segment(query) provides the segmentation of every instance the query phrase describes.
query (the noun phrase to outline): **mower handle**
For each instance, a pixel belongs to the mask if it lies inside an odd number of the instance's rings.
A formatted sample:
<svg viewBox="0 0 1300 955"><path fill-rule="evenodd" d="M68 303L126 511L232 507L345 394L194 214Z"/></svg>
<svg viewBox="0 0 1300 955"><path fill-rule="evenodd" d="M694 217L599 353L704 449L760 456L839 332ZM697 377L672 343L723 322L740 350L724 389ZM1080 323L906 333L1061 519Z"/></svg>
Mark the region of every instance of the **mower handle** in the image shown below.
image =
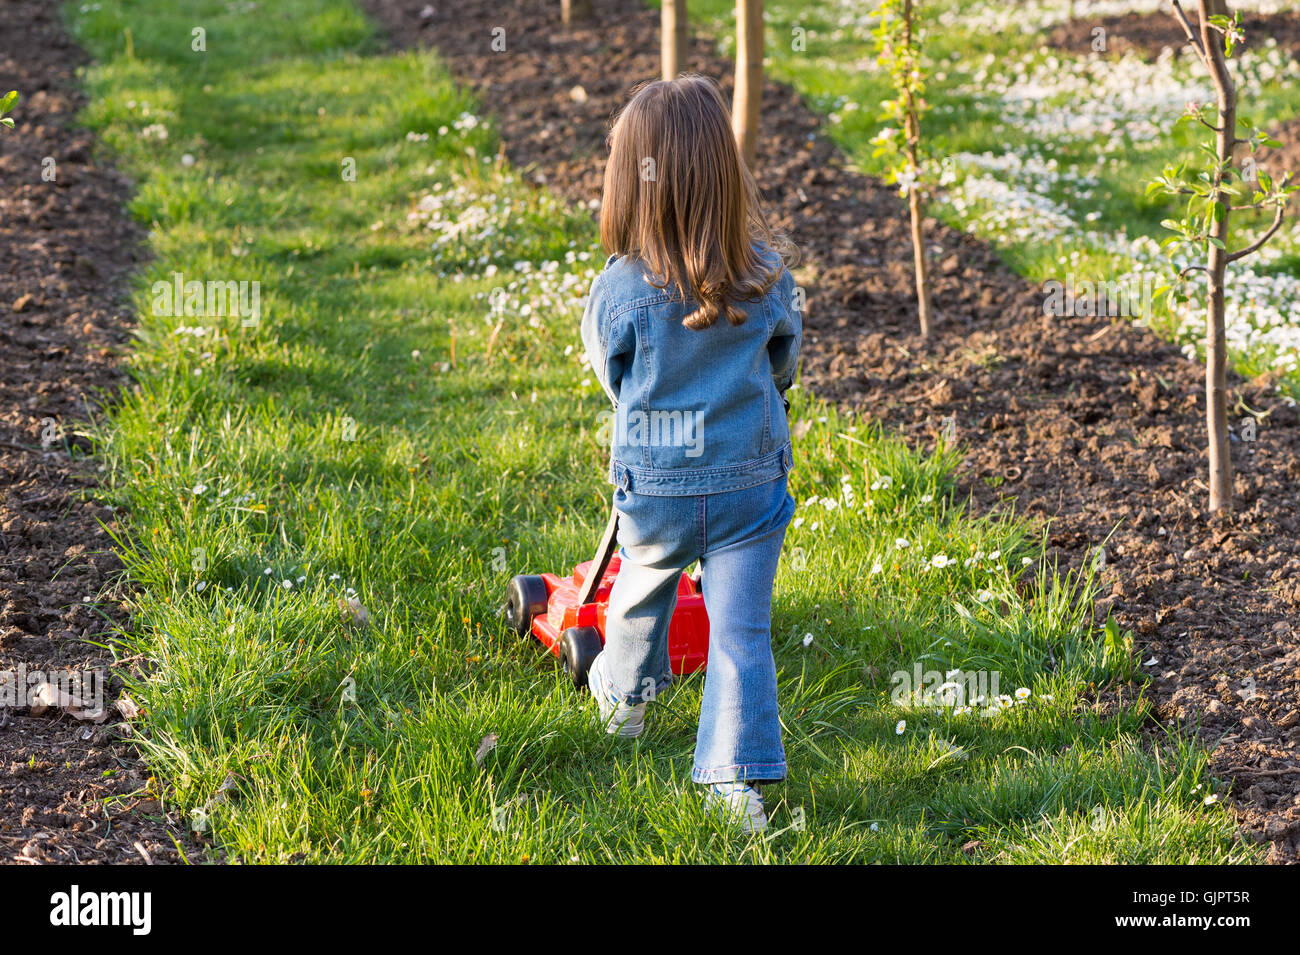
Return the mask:
<svg viewBox="0 0 1300 955"><path fill-rule="evenodd" d="M612 509L610 518L601 539L595 556L590 566L579 595L579 605L585 605L593 602L603 576L617 547L618 513L616 509Z"/></svg>

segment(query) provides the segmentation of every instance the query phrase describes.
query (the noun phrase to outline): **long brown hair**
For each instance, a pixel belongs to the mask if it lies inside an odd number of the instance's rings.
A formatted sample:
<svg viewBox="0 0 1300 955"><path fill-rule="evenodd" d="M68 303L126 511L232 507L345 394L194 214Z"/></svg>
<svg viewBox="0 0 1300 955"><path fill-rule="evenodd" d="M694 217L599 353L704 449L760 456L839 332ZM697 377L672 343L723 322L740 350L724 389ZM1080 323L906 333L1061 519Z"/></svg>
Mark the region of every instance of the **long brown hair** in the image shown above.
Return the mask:
<svg viewBox="0 0 1300 955"><path fill-rule="evenodd" d="M759 300L779 277L790 248L782 236L774 238L761 209L757 186L737 147L720 88L708 77L688 74L675 79L652 82L640 87L619 115L610 133L610 157L605 169L600 223L602 243L608 253L638 257L649 269L659 289L673 284L684 300L691 298L698 307L682 320L689 329L710 328L722 312L733 326L743 323L746 314L733 303ZM760 256L760 247L776 248L781 258L775 265Z"/></svg>

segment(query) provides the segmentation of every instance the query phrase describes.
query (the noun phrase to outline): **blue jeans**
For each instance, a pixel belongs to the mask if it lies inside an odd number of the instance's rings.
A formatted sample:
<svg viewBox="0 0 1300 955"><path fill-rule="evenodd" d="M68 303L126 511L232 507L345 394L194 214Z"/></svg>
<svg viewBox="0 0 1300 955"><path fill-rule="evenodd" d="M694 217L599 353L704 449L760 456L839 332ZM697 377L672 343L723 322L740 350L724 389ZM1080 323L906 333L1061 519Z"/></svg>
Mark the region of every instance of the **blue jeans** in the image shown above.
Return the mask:
<svg viewBox="0 0 1300 955"><path fill-rule="evenodd" d="M699 559L703 596L709 619L709 647L692 777L696 783L781 780L787 773L778 714L776 672L771 646L771 606L773 585L785 532L796 508L784 477L757 486L724 493L696 496L653 496L617 489L612 500L620 515L619 534L621 569L610 595L606 631L606 678L625 704L652 699L672 681L667 637L681 571Z"/></svg>

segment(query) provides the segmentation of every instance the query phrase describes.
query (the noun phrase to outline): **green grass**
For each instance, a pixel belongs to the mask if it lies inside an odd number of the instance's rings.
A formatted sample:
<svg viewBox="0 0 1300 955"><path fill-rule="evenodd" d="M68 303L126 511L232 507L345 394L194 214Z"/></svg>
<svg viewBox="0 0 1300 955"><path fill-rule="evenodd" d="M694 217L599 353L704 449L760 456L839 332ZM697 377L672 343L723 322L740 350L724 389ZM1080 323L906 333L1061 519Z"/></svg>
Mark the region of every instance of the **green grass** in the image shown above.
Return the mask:
<svg viewBox="0 0 1300 955"><path fill-rule="evenodd" d="M772 835L747 839L704 817L689 772L702 679L688 678L653 706L645 736L630 745L591 728L592 703L575 695L540 648L509 635L498 612L510 573L569 568L590 552L606 517L605 452L595 437L606 401L580 358L577 302L599 260L593 223L520 184L496 159L496 135L431 54L381 55L372 28L343 0L283 0L240 15L224 4L108 0L94 10L65 9L77 36L93 53L86 120L139 186L131 211L149 227L153 258L136 283L141 330L128 360L136 385L122 395L99 432L111 500L123 510L132 623L118 650L147 660L131 690L145 711L139 735L160 793L233 861L712 862L1252 861L1258 853L1235 842L1231 817L1203 797L1218 786L1182 732L1156 730L1145 700L1103 720L1088 705L1100 686L1136 677L1132 647L1091 620L1091 579L1061 577L1043 563L1040 533L1009 514L973 515L953 493L959 449L912 449L794 392L799 512L777 583L773 634L791 780L771 790ZM1031 698L992 715L891 702L891 674L921 669L997 672L1004 695L1024 686ZM155 314L155 284L177 272L189 280L260 281L260 317ZM208 52L190 55L175 39L207 22ZM338 604L355 592L371 623L358 626ZM480 767L473 757L486 733L500 738ZM426 219L476 226L427 230Z"/></svg>

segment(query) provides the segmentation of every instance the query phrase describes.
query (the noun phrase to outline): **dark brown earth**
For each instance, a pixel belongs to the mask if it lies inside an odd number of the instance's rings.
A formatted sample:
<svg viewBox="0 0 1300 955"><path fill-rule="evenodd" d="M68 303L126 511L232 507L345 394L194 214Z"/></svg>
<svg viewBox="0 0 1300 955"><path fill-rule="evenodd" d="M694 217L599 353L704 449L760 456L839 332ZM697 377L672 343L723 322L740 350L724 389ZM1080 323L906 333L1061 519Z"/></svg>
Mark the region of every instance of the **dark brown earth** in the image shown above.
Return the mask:
<svg viewBox="0 0 1300 955"><path fill-rule="evenodd" d="M1213 770L1232 782L1232 801L1246 834L1267 841L1270 862L1300 861L1300 527L1295 488L1300 478L1300 417L1266 381L1232 381L1231 412L1235 424L1252 414L1258 423L1254 441L1234 441L1239 509L1210 519L1205 509L1202 371L1171 346L1123 320L1043 317L1044 292L1009 271L991 249L971 237L932 222L930 232L939 336L931 346L917 336L905 208L890 188L848 169L810 109L787 86L766 84L757 176L775 225L792 237L804 255L795 276L809 290L802 386L903 433L915 445L930 445L950 415L967 453L959 484L979 509L1002 505L1047 522L1053 555L1077 567L1109 536L1099 619L1109 610L1137 634L1161 720L1197 724L1213 751ZM657 14L634 0L601 0L599 20L565 31L558 22L559 4L435 3L428 12L424 0L366 0L397 45L434 45L495 116L510 160L543 184L575 202L599 198L607 123L634 82L657 77ZM690 66L726 82L732 68L697 39ZM505 28L506 53L490 49L496 27Z"/></svg>
<svg viewBox="0 0 1300 955"><path fill-rule="evenodd" d="M71 125L84 101L73 73L85 57L69 40L49 0L9 0L0 34L0 74L4 88L21 92L14 131L0 131L0 672L102 669L111 676L104 701L110 710L123 693L109 654L88 641L105 642L126 614L111 598L119 565L104 526L115 528L114 513L93 500L97 463L81 430L101 399L124 382L114 362L129 333L132 318L123 298L123 276L138 260L140 235L123 212L128 183L94 158L92 135ZM35 717L23 706L0 708L0 863L156 863L180 861L172 840L185 836L143 792L148 781L129 737L131 728L116 711L102 724L80 721L56 709ZM54 161L54 181L41 178L47 156Z"/></svg>
<svg viewBox="0 0 1300 955"><path fill-rule="evenodd" d="M1267 130L1271 138L1280 145L1276 147L1260 147L1257 154L1259 167L1277 179L1289 172L1292 183L1300 179L1300 118L1294 118L1283 123L1275 124Z"/></svg>
<svg viewBox="0 0 1300 955"><path fill-rule="evenodd" d="M1153 14L1130 14L1119 16L1082 17L1059 24L1048 34L1047 45L1076 54L1095 52L1117 57L1133 52L1149 61L1155 59L1167 48L1179 49L1188 43L1186 33L1170 10L1166 9ZM1300 57L1300 11L1289 11L1270 14L1242 11L1242 31L1244 40L1239 48L1249 48L1267 38L1274 38L1280 47ZM1182 4L1195 31L1197 22L1194 2ZM1104 34L1093 33L1100 27ZM1104 40L1104 50L1097 49Z"/></svg>

